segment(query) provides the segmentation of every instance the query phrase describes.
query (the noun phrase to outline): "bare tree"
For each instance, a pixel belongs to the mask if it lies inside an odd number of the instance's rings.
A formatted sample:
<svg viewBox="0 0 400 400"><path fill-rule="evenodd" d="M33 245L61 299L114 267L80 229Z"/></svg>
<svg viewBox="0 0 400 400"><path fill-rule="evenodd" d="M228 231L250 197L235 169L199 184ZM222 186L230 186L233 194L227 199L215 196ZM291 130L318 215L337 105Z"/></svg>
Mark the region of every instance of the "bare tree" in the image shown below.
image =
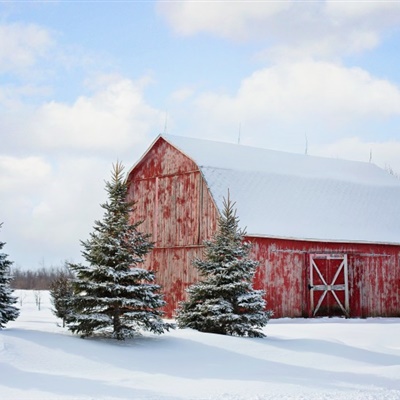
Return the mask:
<svg viewBox="0 0 400 400"><path fill-rule="evenodd" d="M35 300L36 305L39 311L41 310L41 294L42 294L41 290L34 290L34 294Z"/></svg>
<svg viewBox="0 0 400 400"><path fill-rule="evenodd" d="M42 267L36 270L24 270L19 267L11 269L12 281L11 279L10 286L14 289L37 290L50 290L52 282L60 276L62 275L66 275L72 278L72 273L65 265L60 267Z"/></svg>

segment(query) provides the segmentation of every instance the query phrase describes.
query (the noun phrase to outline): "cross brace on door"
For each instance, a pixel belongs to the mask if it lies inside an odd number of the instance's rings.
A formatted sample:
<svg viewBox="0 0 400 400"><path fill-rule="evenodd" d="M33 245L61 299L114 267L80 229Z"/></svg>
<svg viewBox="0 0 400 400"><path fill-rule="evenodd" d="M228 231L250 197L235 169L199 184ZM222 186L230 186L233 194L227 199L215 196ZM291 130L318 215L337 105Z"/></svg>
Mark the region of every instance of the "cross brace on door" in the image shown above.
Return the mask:
<svg viewBox="0 0 400 400"><path fill-rule="evenodd" d="M349 301L348 278L348 271L347 254L310 254L309 282L308 287L310 291L310 303L312 315L315 316L320 309L322 304L328 293L330 293L341 310L346 317L349 317ZM333 277L329 283L327 281L329 277L326 276L322 273L317 260L338 260L340 263L337 268ZM341 291L344 291L344 302L340 300L337 292ZM318 284L314 284L314 280L315 272L319 280ZM340 275L342 283L335 283ZM317 302L315 301L318 296L319 294L319 298Z"/></svg>

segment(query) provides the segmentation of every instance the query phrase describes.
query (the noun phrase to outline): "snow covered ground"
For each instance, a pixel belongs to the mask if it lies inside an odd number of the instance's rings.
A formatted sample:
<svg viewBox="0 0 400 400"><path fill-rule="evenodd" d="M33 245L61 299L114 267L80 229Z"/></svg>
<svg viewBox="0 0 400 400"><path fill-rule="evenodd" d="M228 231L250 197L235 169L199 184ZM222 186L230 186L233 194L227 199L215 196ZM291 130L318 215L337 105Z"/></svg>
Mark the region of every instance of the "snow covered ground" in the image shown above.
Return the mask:
<svg viewBox="0 0 400 400"><path fill-rule="evenodd" d="M197 399L210 400L264 400L268 399L291 400L400 400L400 319L373 319L359 320L331 319L303 320L282 319L270 321L264 331L269 337L262 339L240 338L201 333L190 330L175 330L160 336L149 334L124 342L102 339L82 339L57 325L58 321L51 312L47 291L42 293L42 308L37 310L33 291L15 291L23 299L20 317L0 332L0 400L124 400L140 399L153 400Z"/></svg>

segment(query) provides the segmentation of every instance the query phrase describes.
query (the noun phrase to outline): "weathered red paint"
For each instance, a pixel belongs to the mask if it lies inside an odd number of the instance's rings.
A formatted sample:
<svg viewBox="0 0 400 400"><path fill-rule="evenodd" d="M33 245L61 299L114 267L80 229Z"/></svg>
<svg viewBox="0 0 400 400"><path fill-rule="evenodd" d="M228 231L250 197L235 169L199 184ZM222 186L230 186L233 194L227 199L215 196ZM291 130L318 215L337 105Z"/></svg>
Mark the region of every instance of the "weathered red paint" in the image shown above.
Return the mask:
<svg viewBox="0 0 400 400"><path fill-rule="evenodd" d="M387 316L400 316L400 270L399 266L400 246L377 244L335 243L267 238L247 238L253 242L252 256L261 263L254 283L257 287L266 290L266 299L270 308L274 311L275 317L293 317L310 316L310 293L308 288L309 266L309 254L317 253L336 254L348 254L349 299L350 317Z"/></svg>
<svg viewBox="0 0 400 400"><path fill-rule="evenodd" d="M192 264L193 259L202 256L204 240L209 238L215 233L219 214L198 166L191 160L160 137L128 175L129 199L136 202L136 207L131 217L132 221L143 220L142 231L152 234L156 246L146 260L146 267L157 271L157 282L162 286L167 303L165 310L167 316L172 318L178 305L185 297L185 289L199 277ZM253 244L251 256L260 262L254 281L254 287L265 290L268 308L274 310L274 317L300 317L311 316L310 306L309 277L309 255L315 253L348 254L349 304L349 316L354 317L383 316L400 316L400 269L399 264L400 246L379 244L335 243L255 237L247 237Z"/></svg>
<svg viewBox="0 0 400 400"><path fill-rule="evenodd" d="M202 256L204 240L211 237L216 228L218 213L213 202L197 165L191 160L162 139L159 139L128 176L128 198L137 204L131 218L132 222L143 220L141 227L143 231L151 234L156 246L146 260L145 266L157 272L157 281L163 288L167 304L165 311L167 316L172 317L179 302L185 298L185 289L199 278L197 272L192 265L193 258Z"/></svg>

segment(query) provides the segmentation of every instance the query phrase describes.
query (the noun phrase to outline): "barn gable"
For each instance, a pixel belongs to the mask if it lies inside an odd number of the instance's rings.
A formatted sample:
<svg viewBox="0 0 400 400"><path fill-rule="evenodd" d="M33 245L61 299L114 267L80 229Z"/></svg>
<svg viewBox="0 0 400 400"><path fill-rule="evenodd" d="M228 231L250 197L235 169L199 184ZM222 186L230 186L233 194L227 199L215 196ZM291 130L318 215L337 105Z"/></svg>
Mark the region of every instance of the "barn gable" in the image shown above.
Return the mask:
<svg viewBox="0 0 400 400"><path fill-rule="evenodd" d="M215 206L209 195L200 171L194 161L178 150L163 138L159 137L141 159L131 170L128 174L129 189L128 196L135 200L140 197L136 207L135 214L136 220L144 220L143 229L147 232L151 233L155 242L159 247L172 246L194 246L201 245L204 239L210 237L216 228L215 223L210 225L210 215L217 213Z"/></svg>
<svg viewBox="0 0 400 400"><path fill-rule="evenodd" d="M185 298L185 289L199 278L191 263L195 257L202 257L203 241L211 237L215 231L222 202L228 191L235 202L241 226L246 227L248 240L253 242L252 256L260 263L255 279L255 287L266 291L268 306L273 309L276 317L320 316L325 315L368 316L400 316L400 180L372 164L284 153L238 145L165 135L160 135L128 174L129 198L137 203L131 220L144 220L142 230L151 233L156 246L146 261L146 267L157 270L157 279L164 289L167 303L165 310L169 317L173 316L179 302Z"/></svg>
<svg viewBox="0 0 400 400"><path fill-rule="evenodd" d="M150 233L155 244L154 249L146 260L146 267L157 271L157 281L165 290L165 297L167 304L165 311L169 316L173 315L179 301L183 300L186 287L198 279L197 272L192 266L192 260L196 257L202 257L203 241L211 236L215 230L218 212L208 190L198 166L188 157L168 142L163 137L158 137L148 150L128 174L128 200L135 201L135 208L131 216L132 222L143 221L141 228L145 233Z"/></svg>

